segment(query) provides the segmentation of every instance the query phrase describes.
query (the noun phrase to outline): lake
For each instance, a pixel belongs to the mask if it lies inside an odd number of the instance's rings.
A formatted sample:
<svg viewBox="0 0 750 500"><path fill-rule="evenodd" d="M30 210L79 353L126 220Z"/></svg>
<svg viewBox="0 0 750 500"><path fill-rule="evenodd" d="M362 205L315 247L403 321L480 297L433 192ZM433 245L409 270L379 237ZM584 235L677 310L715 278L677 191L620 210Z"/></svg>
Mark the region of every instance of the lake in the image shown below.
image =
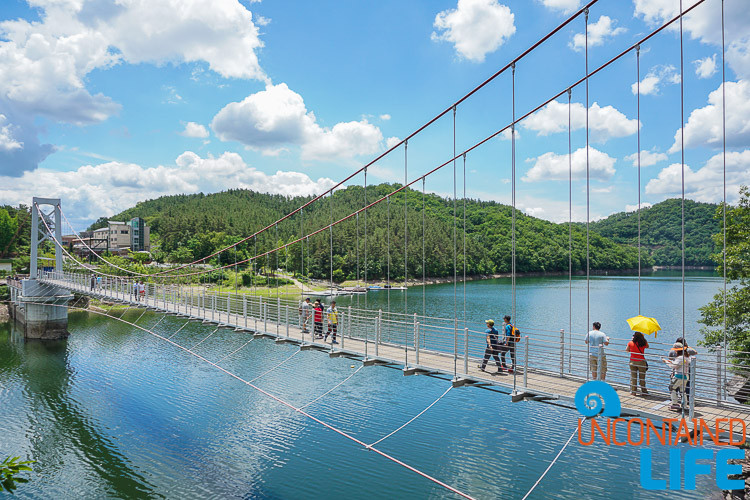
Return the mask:
<svg viewBox="0 0 750 500"><path fill-rule="evenodd" d="M453 498L446 490L311 421L199 360L136 328L88 312L70 313L70 339L59 342L25 342L10 324L0 325L0 456L17 455L37 461L31 481L18 489L17 498L352 498ZM419 419L378 445L381 450L477 498L520 498L529 490L576 428L577 412L540 402L512 403L508 396L474 387L453 389ZM371 444L425 409L449 387L449 381L424 376L404 377L399 370L376 366L363 368L342 385L307 408L312 415ZM648 492L638 485L639 450L633 447L583 446L574 440L535 491L532 498L704 498L716 489L712 479L699 476L698 491ZM306 404L341 382L360 366L359 362L304 350L283 365L254 382L296 406ZM518 279L517 310L519 325L554 330L568 327L568 278L547 277ZM637 313L636 278L598 277L591 280L592 315L611 336L629 337L623 319ZM643 280L643 314L657 316L671 341L681 326L681 282L674 275L658 273ZM260 337L220 364L248 381L278 365L298 349ZM510 308L508 279L467 283L467 322L479 324L488 316L498 318ZM722 284L714 276L691 273L688 283L686 319L695 335L698 307L708 301ZM247 333L221 329L195 350L215 362L253 338ZM453 310L453 284L427 286L428 315ZM585 279L573 280L573 331L586 331ZM189 323L173 340L190 347L206 337L216 326ZM654 446L654 478L667 478L669 447ZM186 320L168 316L153 330L171 336ZM421 312L421 289L409 289L409 312ZM387 306L387 291L369 293L367 307ZM148 312L137 323L150 329L163 316ZM391 291L391 310L403 307L403 292ZM136 321L141 312L129 310L126 319ZM459 286L459 311L463 310L463 286Z"/></svg>

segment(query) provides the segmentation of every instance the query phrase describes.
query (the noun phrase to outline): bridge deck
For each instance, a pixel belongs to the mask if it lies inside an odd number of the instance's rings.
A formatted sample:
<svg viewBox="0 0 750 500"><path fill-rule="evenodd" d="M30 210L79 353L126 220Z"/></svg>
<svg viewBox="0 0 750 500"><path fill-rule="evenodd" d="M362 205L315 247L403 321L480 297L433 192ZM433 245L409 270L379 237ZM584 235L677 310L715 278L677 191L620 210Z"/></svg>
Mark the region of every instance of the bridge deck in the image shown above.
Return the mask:
<svg viewBox="0 0 750 500"><path fill-rule="evenodd" d="M332 356L347 356L365 360L370 363L382 363L404 367L404 374L427 373L453 378L454 384L491 386L520 398L551 400L572 407L575 393L586 380L581 377L571 376L534 369L528 369L524 385L523 365L520 361L515 377L509 373L497 374L479 371L476 359L470 359L467 367L463 358L454 359L453 354L420 348L418 362L413 345L407 349L395 342L380 342L377 346L370 336L367 342L361 337L347 335L339 338L340 344L336 345L313 339L311 333L305 333L296 325L268 321L264 326L263 318L224 311L204 309L154 298L147 298L137 302L129 294L103 289L91 290L88 286L64 280L45 279L47 283L88 295L185 316L250 331L282 341L289 341L305 347L327 351ZM612 383L620 398L624 415L635 416L657 420L680 418L680 413L669 410L669 396L667 392L651 390L649 396L631 396L628 386ZM721 403L696 397L693 418L702 418L713 426L716 419L741 419L750 425L750 406L745 405ZM493 360L487 370L494 370ZM721 424L720 428L727 430L727 424ZM740 427L735 427L735 432L741 432Z"/></svg>

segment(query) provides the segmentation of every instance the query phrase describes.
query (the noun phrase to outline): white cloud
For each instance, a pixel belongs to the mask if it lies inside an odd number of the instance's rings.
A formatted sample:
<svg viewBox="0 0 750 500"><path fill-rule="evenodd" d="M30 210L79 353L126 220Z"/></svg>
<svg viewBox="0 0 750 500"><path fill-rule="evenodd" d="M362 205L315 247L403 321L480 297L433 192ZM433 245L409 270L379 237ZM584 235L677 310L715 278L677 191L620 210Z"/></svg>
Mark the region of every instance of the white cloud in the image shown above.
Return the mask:
<svg viewBox="0 0 750 500"><path fill-rule="evenodd" d="M640 93L643 95L657 95L659 92L663 83L676 84L680 84L680 76L675 67L671 65L657 65L651 69L640 83ZM631 91L634 96L639 91L637 83L631 84Z"/></svg>
<svg viewBox="0 0 750 500"><path fill-rule="evenodd" d="M640 160L641 167L647 167L652 166L660 162L668 160L668 156L664 153L658 152L654 150L641 150ZM638 166L638 153L634 153L625 157L626 160L631 161L634 167Z"/></svg>
<svg viewBox="0 0 750 500"><path fill-rule="evenodd" d="M209 135L209 133L205 126L202 125L195 122L189 122L185 125L185 129L179 134L186 137L197 138L207 138Z"/></svg>
<svg viewBox="0 0 750 500"><path fill-rule="evenodd" d="M87 86L87 77L93 70L104 70L117 64L205 62L213 71L227 78L267 79L258 62L256 51L263 46L251 14L238 0L121 0L114 2L95 0L29 0L28 4L37 9L40 21L30 21L22 19L0 21L0 100L0 112L9 115L11 107L24 115L42 115L57 121L81 125L101 122L120 110L120 105L104 94L91 92ZM51 146L38 146L38 140L33 140L38 147L26 160L44 158L51 150ZM37 134L33 122L23 135ZM26 127L25 123L15 119L15 124Z"/></svg>
<svg viewBox="0 0 750 500"><path fill-rule="evenodd" d="M577 10L580 6L582 0L540 0L543 5L548 8L552 10L558 10L565 14L570 14Z"/></svg>
<svg viewBox="0 0 750 500"><path fill-rule="evenodd" d="M10 124L3 125L7 120L6 116L0 113L0 151L5 151L7 152L23 148L23 143L16 140L13 135Z"/></svg>
<svg viewBox="0 0 750 500"><path fill-rule="evenodd" d="M388 137L386 140L386 149L390 149L395 146L401 142L401 138L393 136L395 137Z"/></svg>
<svg viewBox="0 0 750 500"><path fill-rule="evenodd" d="M510 141L512 140L512 132L511 128L506 128L508 129L503 130L500 135L499 137L501 140ZM520 140L521 136L519 131L516 127L515 134L515 139L516 141Z"/></svg>
<svg viewBox="0 0 750 500"><path fill-rule="evenodd" d="M457 8L443 11L437 14L433 25L436 30L430 37L435 41L445 41L453 43L456 51L459 56L475 62L483 62L487 54L496 50L509 38L515 33L514 15L508 7L499 3L495 0L458 0Z"/></svg>
<svg viewBox="0 0 750 500"><path fill-rule="evenodd" d="M382 114L378 117L383 121L387 121L391 119L391 115L389 114Z"/></svg>
<svg viewBox="0 0 750 500"><path fill-rule="evenodd" d="M19 178L0 177L0 200L9 204L28 203L32 197L44 192L46 196L63 198L63 210L79 221L90 221L102 216L109 216L132 206L139 201L169 194L214 192L230 188L245 188L267 193L289 195L310 195L324 192L336 183L331 179L321 178L315 181L302 172L278 171L273 174L266 174L246 164L237 153L226 152L220 156L203 158L187 150L177 158L174 165L147 168L131 163L113 162L83 166L73 171L63 172L40 169L25 173Z"/></svg>
<svg viewBox="0 0 750 500"><path fill-rule="evenodd" d="M638 204L627 204L625 207L625 212L633 212L638 210ZM641 202L640 208L643 210L644 209L653 206L651 203L645 202Z"/></svg>
<svg viewBox="0 0 750 500"><path fill-rule="evenodd" d="M725 35L727 47L727 62L739 78L750 78L750 60L747 49L750 44L750 10L747 6L747 2L740 0L724 1L725 17ZM705 3L697 7L684 17L683 28L688 35L705 43L720 47L722 42L721 17L721 9L717 1ZM651 25L661 24L679 14L679 2L671 0L634 0L635 6L635 15L642 18ZM682 4L685 11L696 2L687 0ZM680 25L675 22L671 28L676 31Z"/></svg>
<svg viewBox="0 0 750 500"><path fill-rule="evenodd" d="M603 45L609 39L628 31L622 27L615 27L618 22L605 15L603 15L594 23L588 23L588 46L593 47ZM576 33L573 38L570 47L576 51L584 51L586 44L586 36L582 33Z"/></svg>
<svg viewBox="0 0 750 500"><path fill-rule="evenodd" d="M715 74L717 70L717 65L716 60L717 54L713 54L713 56L708 56L704 58L693 61L693 63L695 66L695 71L697 76L702 79L709 78Z"/></svg>
<svg viewBox="0 0 750 500"><path fill-rule="evenodd" d="M704 202L720 202L723 197L723 154L719 153L710 158L703 167L694 172L690 166L685 165L685 192L687 197ZM731 203L738 201L739 185L747 184L750 177L750 149L739 152L728 152L726 158L727 201ZM647 183L645 190L647 194L676 195L681 194L681 171L680 164L671 164L660 172L658 176Z"/></svg>
<svg viewBox="0 0 750 500"><path fill-rule="evenodd" d="M536 158L530 158L525 161L535 163L521 179L526 182L535 182L551 180L569 180L569 169L571 169L573 180L586 179L586 151L584 147L573 152L569 163L569 154L560 155L552 152L547 152ZM593 148L589 148L589 174L591 179L606 180L610 179L615 173L614 165L616 160L605 153Z"/></svg>
<svg viewBox="0 0 750 500"><path fill-rule="evenodd" d="M313 112L307 110L302 96L289 89L285 83L275 85L267 85L265 90L252 94L240 102L232 102L219 111L213 119L211 127L219 138L224 141L236 140L249 147L265 151L275 151L287 145L301 146L303 159L318 160L339 158L350 159L356 156L373 154L381 148L383 137L380 129L364 120L338 123L331 128L324 128L319 125Z"/></svg>
<svg viewBox="0 0 750 500"><path fill-rule="evenodd" d="M600 188L593 187L595 188L590 188L590 192L596 194L603 194L612 192L613 188L613 186L609 185L611 186L599 187ZM585 194L585 189L583 191Z"/></svg>
<svg viewBox="0 0 750 500"><path fill-rule="evenodd" d="M622 113L611 105L600 107L595 101L589 109L589 125L591 140L595 142L606 142L609 138L629 136L637 132L638 124L637 120L628 118ZM540 135L548 135L553 133L568 132L568 103L553 101L523 121L522 127L535 131ZM586 121L586 110L584 105L580 103L571 103L571 130L585 129Z"/></svg>
<svg viewBox="0 0 750 500"><path fill-rule="evenodd" d="M685 148L704 146L717 148L722 146L723 136L722 113L722 89L721 84L718 89L713 91L709 94L707 106L693 110L690 115L684 128ZM737 82L726 81L726 136L727 146L731 148L740 147L747 147L750 143L750 80L741 80ZM671 153L680 151L681 143L680 129L674 134L674 142L669 151Z"/></svg>

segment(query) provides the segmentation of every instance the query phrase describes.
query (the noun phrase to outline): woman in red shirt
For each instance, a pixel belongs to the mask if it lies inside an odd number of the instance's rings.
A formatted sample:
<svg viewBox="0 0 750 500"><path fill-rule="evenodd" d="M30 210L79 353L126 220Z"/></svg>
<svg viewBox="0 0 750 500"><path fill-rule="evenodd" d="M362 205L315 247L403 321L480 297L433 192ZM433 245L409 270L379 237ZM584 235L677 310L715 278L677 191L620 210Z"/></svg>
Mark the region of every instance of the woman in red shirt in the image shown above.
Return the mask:
<svg viewBox="0 0 750 500"><path fill-rule="evenodd" d="M626 350L631 353L630 362L630 385L631 395L637 395L637 386L640 385L642 395L649 394L646 388L645 376L648 369L648 364L644 355L645 349L649 347L648 343L641 332L635 332L632 339L628 344Z"/></svg>

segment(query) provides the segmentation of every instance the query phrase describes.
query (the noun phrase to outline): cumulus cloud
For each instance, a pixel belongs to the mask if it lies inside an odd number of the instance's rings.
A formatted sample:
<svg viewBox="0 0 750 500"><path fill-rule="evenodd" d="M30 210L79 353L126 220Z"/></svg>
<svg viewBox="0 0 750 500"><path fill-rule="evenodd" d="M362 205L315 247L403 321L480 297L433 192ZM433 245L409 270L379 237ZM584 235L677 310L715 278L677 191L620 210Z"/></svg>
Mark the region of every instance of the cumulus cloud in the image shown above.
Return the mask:
<svg viewBox="0 0 750 500"><path fill-rule="evenodd" d="M631 91L634 96L639 90L642 95L654 95L658 94L661 88L664 83L671 84L680 84L680 75L674 66L670 65L657 65L651 69L640 83L640 90L637 82L631 85Z"/></svg>
<svg viewBox="0 0 750 500"><path fill-rule="evenodd" d="M626 204L625 208L625 212L633 212L638 210L638 204ZM653 206L651 203L645 202L641 202L640 207L642 210L650 207Z"/></svg>
<svg viewBox="0 0 750 500"><path fill-rule="evenodd" d="M381 148L383 139L380 129L365 120L338 123L331 128L320 127L313 112L307 110L302 96L292 91L285 83L276 85L267 85L266 89L246 97L243 101L230 103L220 110L212 120L211 127L219 138L224 141L237 141L249 147L264 151L275 151L288 145L293 145L301 147L303 159L313 160L336 159L350 159L356 156L373 154Z"/></svg>
<svg viewBox="0 0 750 500"><path fill-rule="evenodd" d="M381 120L386 121L390 120L391 119L391 115L389 114L381 114L379 117Z"/></svg>
<svg viewBox="0 0 750 500"><path fill-rule="evenodd" d="M685 165L685 192L687 197L704 202L717 202L722 200L723 194L723 154L719 153L708 160L705 165L697 170L693 170L690 166ZM750 149L739 152L728 152L726 158L727 201L731 203L736 202L739 196L739 187L750 179ZM647 184L645 190L647 194L676 195L681 194L681 167L679 163L670 165L662 170L656 178L650 180Z"/></svg>
<svg viewBox="0 0 750 500"><path fill-rule="evenodd" d="M513 132L509 127L501 132L500 136L499 136L501 140L510 141L512 140L513 136ZM516 127L515 134L515 139L516 141L520 140L521 136L520 133Z"/></svg>
<svg viewBox="0 0 750 500"><path fill-rule="evenodd" d="M660 162L668 160L668 156L664 153L659 152L655 150L642 150L640 156L640 163L641 167L647 167L652 166ZM625 157L626 160L631 161L634 167L638 166L638 153L634 153Z"/></svg>
<svg viewBox="0 0 750 500"><path fill-rule="evenodd" d="M38 9L40 21L8 20L0 22L0 103L0 112L7 115L11 106L20 114L45 116L55 121L83 125L101 122L120 110L120 106L108 96L90 91L86 84L86 78L92 71L106 69L121 63L163 63L205 62L212 70L226 78L253 78L265 81L266 77L258 63L256 52L262 45L251 13L238 0L124 0L116 2L104 2L100 0L29 0L30 5ZM33 127L24 134L36 132Z"/></svg>
<svg viewBox="0 0 750 500"><path fill-rule="evenodd" d="M560 11L564 14L570 14L577 10L580 6L582 0L540 0L543 5L548 8L552 10L556 10Z"/></svg>
<svg viewBox="0 0 750 500"><path fill-rule="evenodd" d="M19 178L11 179L0 175L0 199L9 204L29 203L32 197L40 195L63 198L63 210L79 221L90 221L102 216L109 216L132 206L138 201L170 194L205 192L214 192L230 188L245 188L273 194L293 195L306 195L319 194L331 188L336 182L327 178L312 179L304 173L288 171L278 171L273 174L266 174L246 164L237 153L226 152L220 156L203 158L192 152L186 151L178 157L173 165L146 168L133 163L113 162L83 166L73 171L63 172L40 169L25 173Z"/></svg>
<svg viewBox="0 0 750 500"><path fill-rule="evenodd" d="M591 140L595 142L605 142L611 138L628 136L636 133L638 128L638 121L634 119L629 119L621 112L610 105L602 107L596 102L591 105L589 112L589 125ZM554 133L567 132L568 128L568 103L553 101L523 121L522 126L527 129L532 130L543 136ZM585 129L586 121L586 107L580 103L571 103L571 130Z"/></svg>
<svg viewBox="0 0 750 500"><path fill-rule="evenodd" d="M23 143L19 142L13 137L13 133L11 129L11 125L7 123L6 115L0 114L0 151L5 151L7 152L23 148Z"/></svg>
<svg viewBox="0 0 750 500"><path fill-rule="evenodd" d="M617 21L605 15L601 15L598 21L588 24L588 46L593 47L602 45L611 38L626 32L627 30L622 27L616 27ZM584 51L586 44L586 38L584 33L576 33L570 45L571 48L576 51Z"/></svg>
<svg viewBox="0 0 750 500"><path fill-rule="evenodd" d="M747 7L747 3L742 1L727 1L724 6L725 12L725 34L727 46L727 62L731 69L741 78L750 78L750 58L747 53L750 45L750 11ZM721 46L721 10L712 2L706 2L684 17L683 30L694 39L716 46ZM679 14L679 3L672 0L634 0L636 16L640 17L650 25L659 25ZM695 1L682 2L684 10L694 5ZM672 29L676 30L678 26L674 25Z"/></svg>
<svg viewBox="0 0 750 500"><path fill-rule="evenodd" d="M722 146L723 136L722 113L722 85L718 89L713 91L709 94L707 106L693 110L690 115L684 128L684 139L686 148L705 146L718 148ZM726 81L726 139L728 148L745 147L750 143L750 80L742 80L737 82ZM671 153L679 151L681 146L681 136L679 128L674 134L674 142L669 151Z"/></svg>
<svg viewBox="0 0 750 500"><path fill-rule="evenodd" d="M401 138L393 136L395 137L388 137L386 140L386 149L390 149L395 146L401 142Z"/></svg>
<svg viewBox="0 0 750 500"><path fill-rule="evenodd" d="M586 152L585 147L573 152L569 159L569 154L560 155L552 152L548 152L536 158L527 159L527 162L534 162L533 166L521 179L526 182L535 182L551 180L569 180L569 168L572 169L572 180L586 179ZM589 174L591 179L606 180L611 178L615 172L614 165L616 160L605 153L593 148L589 148Z"/></svg>
<svg viewBox="0 0 750 500"><path fill-rule="evenodd" d="M195 122L188 122L185 126L184 130L179 134L186 137L197 138L207 138L209 135L209 133L205 126L202 125Z"/></svg>
<svg viewBox="0 0 750 500"><path fill-rule="evenodd" d="M693 61L693 63L695 66L695 71L697 76L702 79L709 78L715 74L717 70L717 66L716 61L717 54L713 54L712 56L708 56L704 58Z"/></svg>
<svg viewBox="0 0 750 500"><path fill-rule="evenodd" d="M459 0L456 9L448 9L437 14L433 25L436 31L431 34L432 41L446 41L453 44L458 55L475 62L483 62L487 54L496 50L509 38L515 33L514 15L508 7L499 3L495 0Z"/></svg>

